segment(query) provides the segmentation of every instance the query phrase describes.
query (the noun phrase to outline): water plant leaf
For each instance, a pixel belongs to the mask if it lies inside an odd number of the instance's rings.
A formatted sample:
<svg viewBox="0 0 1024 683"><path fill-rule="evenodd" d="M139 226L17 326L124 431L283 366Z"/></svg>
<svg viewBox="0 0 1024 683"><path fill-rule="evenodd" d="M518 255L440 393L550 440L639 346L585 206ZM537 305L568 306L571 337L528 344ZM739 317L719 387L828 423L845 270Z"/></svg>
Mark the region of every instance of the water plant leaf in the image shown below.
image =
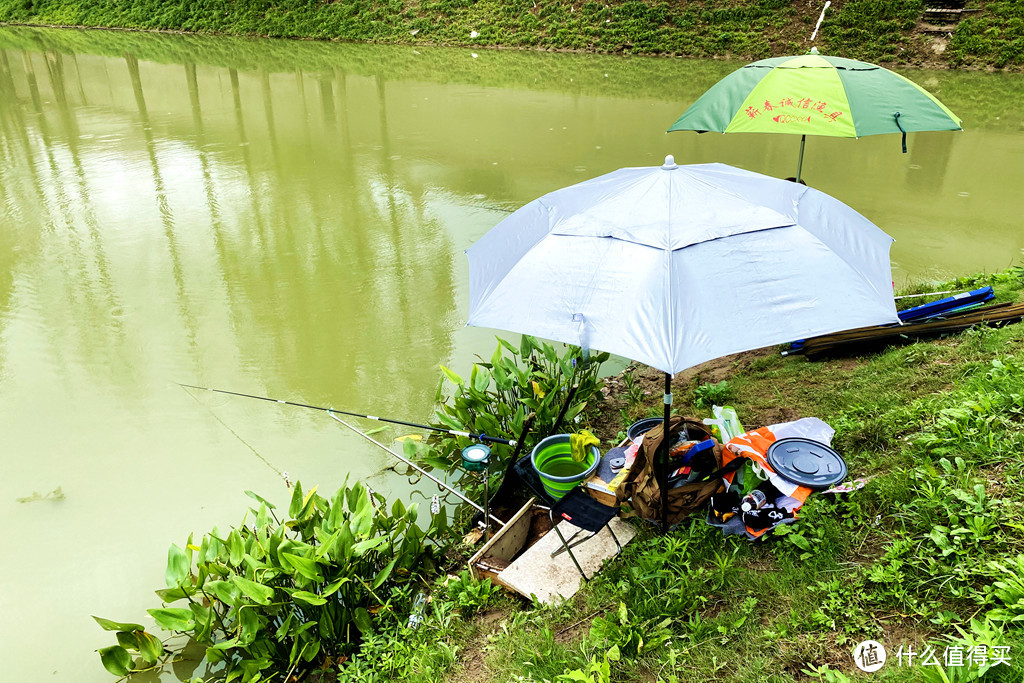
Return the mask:
<svg viewBox="0 0 1024 683"><path fill-rule="evenodd" d="M339 529L334 531L331 535L320 539L320 546L317 550L315 556L316 561L322 560L326 557L333 557L334 551L336 547L338 539L341 534L341 529Z"/></svg>
<svg viewBox="0 0 1024 683"><path fill-rule="evenodd" d="M237 529L233 529L229 535L227 541L227 545L229 553L229 561L232 566L237 566L241 563L245 553L245 547L240 534Z"/></svg>
<svg viewBox="0 0 1024 683"><path fill-rule="evenodd" d="M443 397L444 377L443 375L439 379L438 384L436 388L435 395L435 404L441 402Z"/></svg>
<svg viewBox="0 0 1024 683"><path fill-rule="evenodd" d="M352 533L357 537L364 537L368 535L373 523L372 517L373 511L368 499L364 497L360 499L359 504L350 521Z"/></svg>
<svg viewBox="0 0 1024 683"><path fill-rule="evenodd" d="M171 603L188 597L195 594L196 590L194 587L188 584L183 584L173 588L156 590L155 592L164 603Z"/></svg>
<svg viewBox="0 0 1024 683"><path fill-rule="evenodd" d="M443 470L447 470L451 466L451 462L441 456L428 455L421 458L419 463Z"/></svg>
<svg viewBox="0 0 1024 683"><path fill-rule="evenodd" d="M272 588L240 576L236 575L232 575L230 581L239 588L242 594L259 604L264 605L268 605L271 601L274 592ZM285 553L280 554L285 555Z"/></svg>
<svg viewBox="0 0 1024 683"><path fill-rule="evenodd" d="M407 440L416 441L422 441L424 436L417 434L407 434L395 438L395 441L403 442Z"/></svg>
<svg viewBox="0 0 1024 683"><path fill-rule="evenodd" d="M300 482L296 482L293 490L293 494L290 502L289 511L289 515L294 519L298 519L298 514L302 508L303 502L303 496L301 484Z"/></svg>
<svg viewBox="0 0 1024 683"><path fill-rule="evenodd" d="M258 616L256 611L252 609L239 609L238 621L240 630L239 643L243 647L249 645L254 642L258 635L260 626Z"/></svg>
<svg viewBox="0 0 1024 683"><path fill-rule="evenodd" d="M144 631L137 631L136 634L139 647L139 651L143 659L150 664L155 664L164 651L162 643L156 636Z"/></svg>
<svg viewBox="0 0 1024 683"><path fill-rule="evenodd" d="M519 352L520 357L524 359L528 358L537 346L536 341L533 337L525 334L521 336L521 342Z"/></svg>
<svg viewBox="0 0 1024 683"><path fill-rule="evenodd" d="M323 582L323 576L316 561L312 559L288 553L280 553L281 558L287 562L301 575L306 578L316 582Z"/></svg>
<svg viewBox="0 0 1024 683"><path fill-rule="evenodd" d="M297 590L292 593L292 597L296 599L311 605L317 606L326 604L327 601L322 597L310 592L302 590Z"/></svg>
<svg viewBox="0 0 1024 683"><path fill-rule="evenodd" d="M190 558L182 549L175 544L171 544L168 553L167 567L165 573L165 579L166 585L170 588L178 587L190 573Z"/></svg>
<svg viewBox="0 0 1024 683"><path fill-rule="evenodd" d="M377 574L371 587L374 590L384 583L390 575L399 558L397 555Z"/></svg>
<svg viewBox="0 0 1024 683"><path fill-rule="evenodd" d="M361 632L365 635L371 634L373 630L372 621L368 611L362 607L358 607L353 612L353 621Z"/></svg>
<svg viewBox="0 0 1024 683"><path fill-rule="evenodd" d="M182 608L162 608L158 609L150 609L146 612L151 615L158 626L166 630L184 632L191 630L195 625L195 623L190 610Z"/></svg>
<svg viewBox="0 0 1024 683"><path fill-rule="evenodd" d="M315 496L318 486L314 486L304 497L297 513L292 515L295 520L299 522L305 521L309 516L313 508L316 501L316 496Z"/></svg>
<svg viewBox="0 0 1024 683"><path fill-rule="evenodd" d="M237 606L238 600L241 594L239 588L234 584L227 581L216 580L206 583L203 587L203 591L225 604L231 607Z"/></svg>
<svg viewBox="0 0 1024 683"><path fill-rule="evenodd" d="M131 663L131 657L127 651L120 646L109 646L98 650L103 665L107 671L116 676L124 676L128 674Z"/></svg>
<svg viewBox="0 0 1024 683"><path fill-rule="evenodd" d="M350 582L350 578L346 577L335 581L328 585L321 593L321 597L327 598L337 592L342 586Z"/></svg>
<svg viewBox="0 0 1024 683"><path fill-rule="evenodd" d="M339 535L337 540L337 544L340 549L340 553L346 563L351 559L353 553L354 537L347 521L339 529ZM339 553L335 553L336 559Z"/></svg>
<svg viewBox="0 0 1024 683"><path fill-rule="evenodd" d="M463 378L446 367L442 365L440 368L446 377L455 384L460 387L464 386L465 382Z"/></svg>
<svg viewBox="0 0 1024 683"><path fill-rule="evenodd" d="M485 392L490 384L491 378L491 374L485 367L474 365L475 374L473 378L473 388L480 393Z"/></svg>
<svg viewBox="0 0 1024 683"><path fill-rule="evenodd" d="M139 631L121 631L116 633L116 638L119 645L127 650L140 651L140 646L138 634L143 632L141 630Z"/></svg>
<svg viewBox="0 0 1024 683"><path fill-rule="evenodd" d="M435 414L439 422L451 429L463 432L464 428L461 422L450 416L440 411L436 411Z"/></svg>
<svg viewBox="0 0 1024 683"><path fill-rule="evenodd" d="M95 616L91 616L105 631L143 631L145 627L139 624L127 622L118 622Z"/></svg>
<svg viewBox="0 0 1024 683"><path fill-rule="evenodd" d="M353 554L360 557L370 550L377 548L388 540L387 537L381 536L376 537L355 543L353 547Z"/></svg>
<svg viewBox="0 0 1024 683"><path fill-rule="evenodd" d="M259 502L264 505L271 510L276 509L275 506L264 498L253 492L249 490L245 490L244 493L251 498Z"/></svg>

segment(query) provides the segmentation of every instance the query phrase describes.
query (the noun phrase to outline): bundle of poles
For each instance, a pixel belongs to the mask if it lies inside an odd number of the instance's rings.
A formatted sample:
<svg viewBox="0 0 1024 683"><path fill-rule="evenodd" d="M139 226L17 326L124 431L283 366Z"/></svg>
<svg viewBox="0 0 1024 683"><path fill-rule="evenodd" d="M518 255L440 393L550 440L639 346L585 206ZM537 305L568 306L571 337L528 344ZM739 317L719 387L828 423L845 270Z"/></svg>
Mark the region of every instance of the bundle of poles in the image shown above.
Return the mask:
<svg viewBox="0 0 1024 683"><path fill-rule="evenodd" d="M526 437L532 428L534 416L531 412L524 421L522 431L518 439L514 440L491 436L486 434L455 430L437 426L348 411L239 392L188 384L178 383L183 388L251 399L324 412L331 418L378 447L386 451L399 461L472 507L491 521L502 527L506 523L465 495L407 458L338 416L353 417L425 430L457 437L464 437L487 443L496 443L510 446L514 449L495 499L506 493L511 485L509 476L520 454ZM577 391L578 386L571 386L552 431L556 430L561 423Z"/></svg>

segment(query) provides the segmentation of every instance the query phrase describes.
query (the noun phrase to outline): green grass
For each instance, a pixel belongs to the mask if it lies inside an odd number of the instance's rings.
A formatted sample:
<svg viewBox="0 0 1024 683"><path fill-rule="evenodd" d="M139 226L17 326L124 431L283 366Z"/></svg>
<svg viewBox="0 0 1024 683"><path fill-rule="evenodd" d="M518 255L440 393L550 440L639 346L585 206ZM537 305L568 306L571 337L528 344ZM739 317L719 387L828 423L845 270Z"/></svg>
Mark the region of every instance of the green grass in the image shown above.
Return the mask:
<svg viewBox="0 0 1024 683"><path fill-rule="evenodd" d="M307 0L207 0L201 3L175 0L0 0L0 22L194 32L212 34L480 47L504 47L620 54L673 55L696 57L725 56L748 59L806 52L821 4L776 0L631 0L535 2L531 0L345 0L334 2ZM884 63L917 64L945 61L950 64L1013 67L1023 65L1022 8L1016 0L983 3L983 10L960 25L946 53L938 58L929 46L930 39L914 32L923 6L922 0L849 0L832 6L816 43L823 52Z"/></svg>
<svg viewBox="0 0 1024 683"><path fill-rule="evenodd" d="M1000 0L972 4L981 6L984 10L963 21L958 25L948 48L953 66L968 65L981 66L990 64L998 68L1024 65L1024 4L1016 0Z"/></svg>
<svg viewBox="0 0 1024 683"><path fill-rule="evenodd" d="M723 535L696 519L663 537L642 526L640 536L565 605L545 607L505 599L501 617L485 627L471 618L449 617L425 652L409 657L400 677L414 682L443 674L453 681L832 681L1020 681L1024 673L1024 635L1017 624L1024 620L1024 427L1024 325L1012 325L889 349L880 353L812 363L800 357L764 355L730 376L731 402L749 427L759 425L757 417L781 405L801 416L819 415L838 430L833 444L843 453L854 476L871 476L865 489L837 499L812 494L795 525L757 544ZM850 653L856 642L878 638L893 653L900 644L921 650L978 643L1009 648L1009 666L978 668L897 667L894 659L875 675L857 672ZM1002 301L1024 299L1024 269L960 280L949 289L994 284ZM454 659L438 656L469 635ZM448 601L466 601L465 581L453 583L461 593ZM682 412L703 416L707 411L683 404ZM433 651L429 676L421 663Z"/></svg>

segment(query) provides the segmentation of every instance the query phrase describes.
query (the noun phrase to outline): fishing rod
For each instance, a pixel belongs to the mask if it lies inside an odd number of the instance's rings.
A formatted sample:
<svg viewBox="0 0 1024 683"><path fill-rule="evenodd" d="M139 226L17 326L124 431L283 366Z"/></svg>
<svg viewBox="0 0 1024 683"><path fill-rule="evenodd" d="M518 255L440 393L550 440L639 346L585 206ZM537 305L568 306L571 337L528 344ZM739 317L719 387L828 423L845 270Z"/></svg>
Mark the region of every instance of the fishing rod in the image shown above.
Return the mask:
<svg viewBox="0 0 1024 683"><path fill-rule="evenodd" d="M453 436L462 436L482 441L515 446L517 441L489 436L485 434L454 430L428 425L339 410L332 408L311 405L237 392L179 383L183 387L248 398L292 406L322 411L331 414L337 414L417 428L447 434Z"/></svg>
<svg viewBox="0 0 1024 683"><path fill-rule="evenodd" d="M440 487L450 492L480 512L486 514L485 509L464 495L401 455L340 418L332 411L328 409L327 412L330 417L372 443L388 452L397 459L407 465L432 481ZM502 528L506 523L492 514L489 514L490 519L497 522Z"/></svg>
<svg viewBox="0 0 1024 683"><path fill-rule="evenodd" d="M301 407L312 408L326 412L330 417L372 443L388 452L394 457L430 480L442 488L452 493L460 499L482 513L486 513L482 507L455 489L406 458L340 418L335 413L343 412L327 408L323 408L251 395L184 384L179 385L184 387L252 398ZM488 516L503 527L505 522L493 515ZM391 421L381 418L372 418L384 421ZM400 424L410 425L410 423L400 422ZM464 434L468 436L475 436L468 434ZM363 417L361 414L356 417ZM342 413L347 415L351 413Z"/></svg>

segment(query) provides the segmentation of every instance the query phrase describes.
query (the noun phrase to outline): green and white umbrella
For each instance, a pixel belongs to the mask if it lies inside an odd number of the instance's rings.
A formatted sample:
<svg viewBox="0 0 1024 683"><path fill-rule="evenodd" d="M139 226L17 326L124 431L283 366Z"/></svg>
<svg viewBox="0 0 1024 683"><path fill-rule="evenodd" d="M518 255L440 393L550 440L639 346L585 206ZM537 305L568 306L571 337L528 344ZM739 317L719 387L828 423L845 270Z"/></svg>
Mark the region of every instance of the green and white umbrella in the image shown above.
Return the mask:
<svg viewBox="0 0 1024 683"><path fill-rule="evenodd" d="M772 58L753 62L726 76L706 92L669 128L669 132L681 130L727 132L801 134L800 154L796 178L800 178L806 134L856 138L869 135L903 133L903 151L906 152L906 132L962 130L960 119L928 92L905 77L871 63L813 53L807 55Z"/></svg>

